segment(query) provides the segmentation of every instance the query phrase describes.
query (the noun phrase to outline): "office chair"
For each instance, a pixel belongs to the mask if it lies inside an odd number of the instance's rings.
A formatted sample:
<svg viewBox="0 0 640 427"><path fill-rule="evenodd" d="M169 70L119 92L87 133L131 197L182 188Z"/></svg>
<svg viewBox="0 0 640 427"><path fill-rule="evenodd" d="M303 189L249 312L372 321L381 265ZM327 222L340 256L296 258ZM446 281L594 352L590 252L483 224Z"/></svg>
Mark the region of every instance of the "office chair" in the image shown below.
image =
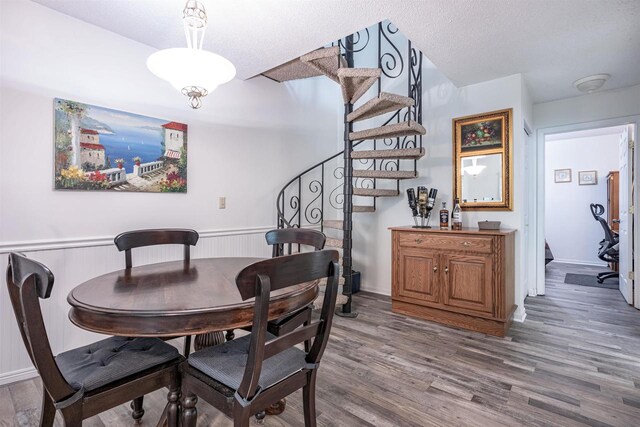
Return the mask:
<svg viewBox="0 0 640 427"><path fill-rule="evenodd" d="M590 206L591 212L595 220L599 222L604 231L604 239L600 241L600 247L598 251L598 258L608 263L619 263L618 239L618 235L612 231L606 220L602 216L604 213L604 206L600 204L592 204ZM620 276L618 272L612 272L608 271L597 274L597 282L600 283L607 279Z"/></svg>

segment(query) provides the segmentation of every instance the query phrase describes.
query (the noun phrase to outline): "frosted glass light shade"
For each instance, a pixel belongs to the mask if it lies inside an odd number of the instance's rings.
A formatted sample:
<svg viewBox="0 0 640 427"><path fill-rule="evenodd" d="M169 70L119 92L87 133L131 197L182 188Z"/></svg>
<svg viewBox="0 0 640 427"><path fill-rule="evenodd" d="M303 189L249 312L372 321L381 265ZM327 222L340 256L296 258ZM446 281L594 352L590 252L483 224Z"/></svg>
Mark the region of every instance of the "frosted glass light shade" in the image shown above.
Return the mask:
<svg viewBox="0 0 640 427"><path fill-rule="evenodd" d="M227 59L214 53L198 49L184 48L171 48L156 52L148 57L147 66L150 71L160 78L167 81L175 88L180 91L187 87L198 87L206 89L210 93L219 85L227 82L233 79L236 73L234 65Z"/></svg>

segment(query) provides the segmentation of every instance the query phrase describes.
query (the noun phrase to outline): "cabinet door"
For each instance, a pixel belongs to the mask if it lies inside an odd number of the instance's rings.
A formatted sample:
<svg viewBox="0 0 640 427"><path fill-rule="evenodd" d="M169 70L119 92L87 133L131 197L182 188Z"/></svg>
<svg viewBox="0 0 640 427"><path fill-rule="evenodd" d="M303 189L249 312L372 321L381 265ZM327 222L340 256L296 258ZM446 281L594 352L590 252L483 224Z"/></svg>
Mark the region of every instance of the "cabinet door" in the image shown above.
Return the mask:
<svg viewBox="0 0 640 427"><path fill-rule="evenodd" d="M492 256L470 255L443 255L443 303L447 306L493 314L494 309L493 292L493 273L492 268L493 260Z"/></svg>
<svg viewBox="0 0 640 427"><path fill-rule="evenodd" d="M440 301L439 282L439 266L438 264L440 257L435 251L428 251L423 249L405 248L400 248L399 253L397 275L397 295L401 297L410 298L419 303L420 301L436 303Z"/></svg>

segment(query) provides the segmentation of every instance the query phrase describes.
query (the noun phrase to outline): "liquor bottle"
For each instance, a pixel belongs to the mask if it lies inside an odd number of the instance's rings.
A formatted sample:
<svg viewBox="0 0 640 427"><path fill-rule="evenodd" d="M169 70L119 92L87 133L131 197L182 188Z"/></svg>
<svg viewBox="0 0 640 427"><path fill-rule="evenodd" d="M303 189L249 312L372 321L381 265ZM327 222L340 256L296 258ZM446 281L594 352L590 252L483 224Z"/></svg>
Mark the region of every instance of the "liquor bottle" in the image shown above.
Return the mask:
<svg viewBox="0 0 640 427"><path fill-rule="evenodd" d="M462 230L462 213L461 208L459 203L459 199L455 199L454 207L452 211L451 217L452 223L452 230Z"/></svg>
<svg viewBox="0 0 640 427"><path fill-rule="evenodd" d="M439 213L440 219L440 229L446 230L449 226L449 212L446 207L446 202L442 202L442 208Z"/></svg>

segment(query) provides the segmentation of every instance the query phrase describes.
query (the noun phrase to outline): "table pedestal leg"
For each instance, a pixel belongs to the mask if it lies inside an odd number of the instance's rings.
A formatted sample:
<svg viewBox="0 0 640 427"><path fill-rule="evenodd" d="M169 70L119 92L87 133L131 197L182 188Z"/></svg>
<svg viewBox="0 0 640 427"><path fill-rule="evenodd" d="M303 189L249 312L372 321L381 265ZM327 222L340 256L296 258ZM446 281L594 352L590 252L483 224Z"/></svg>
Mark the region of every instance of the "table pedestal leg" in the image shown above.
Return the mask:
<svg viewBox="0 0 640 427"><path fill-rule="evenodd" d="M284 398L278 402L272 405L265 409L266 415L279 415L284 412L284 411L286 407L286 399Z"/></svg>
<svg viewBox="0 0 640 427"><path fill-rule="evenodd" d="M210 332L208 333L200 334L195 336L194 343L194 347L196 351L212 346L221 344L225 342L225 337L223 332Z"/></svg>

